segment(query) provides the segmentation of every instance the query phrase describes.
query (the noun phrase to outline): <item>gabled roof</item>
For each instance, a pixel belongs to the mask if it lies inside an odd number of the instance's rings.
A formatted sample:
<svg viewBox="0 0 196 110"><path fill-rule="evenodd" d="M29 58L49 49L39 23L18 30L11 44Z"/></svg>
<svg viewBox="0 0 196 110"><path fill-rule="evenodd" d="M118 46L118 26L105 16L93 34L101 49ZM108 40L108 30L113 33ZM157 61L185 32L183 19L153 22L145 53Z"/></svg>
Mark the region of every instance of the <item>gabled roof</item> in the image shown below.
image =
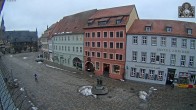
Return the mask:
<svg viewBox="0 0 196 110"><path fill-rule="evenodd" d="M99 10L88 19L94 19L107 17L122 16L126 15L130 15L130 14L132 10L135 6L136 5L127 5L129 6L124 6L111 8L103 9Z"/></svg>
<svg viewBox="0 0 196 110"><path fill-rule="evenodd" d="M84 29L83 29L87 22L89 17L93 15L97 10L95 9L93 10L91 10L78 13L73 15L67 16L66 16L58 22L58 23L53 32L53 35L58 34L74 33L84 33Z"/></svg>
<svg viewBox="0 0 196 110"><path fill-rule="evenodd" d="M127 23L129 19L129 16L134 8L135 8L135 5L127 5L129 6L125 6L110 8L99 10L95 13L89 18L88 22L84 28L87 29L87 28L91 28L108 27L114 27L125 26ZM120 23L117 23L117 20L121 20Z"/></svg>
<svg viewBox="0 0 196 110"><path fill-rule="evenodd" d="M139 19L141 20L135 20L133 24L129 30L128 30L127 34L148 35L166 35L170 36L170 35L174 36L191 37L196 38L196 23L192 22L179 21L173 20L143 20ZM145 26L151 26L152 30L150 32L146 32L145 30ZM188 35L187 32L187 28L192 29L192 35ZM166 27L170 27L172 28L172 32L168 32L166 31Z"/></svg>
<svg viewBox="0 0 196 110"><path fill-rule="evenodd" d="M46 38L50 39L51 38L55 28L57 26L58 22L57 22L53 24L46 30L45 30L41 37L42 38Z"/></svg>
<svg viewBox="0 0 196 110"><path fill-rule="evenodd" d="M5 35L8 40L8 41L12 43L13 42L30 42L34 41L34 42L38 40L37 32L35 31L7 31L6 30Z"/></svg>

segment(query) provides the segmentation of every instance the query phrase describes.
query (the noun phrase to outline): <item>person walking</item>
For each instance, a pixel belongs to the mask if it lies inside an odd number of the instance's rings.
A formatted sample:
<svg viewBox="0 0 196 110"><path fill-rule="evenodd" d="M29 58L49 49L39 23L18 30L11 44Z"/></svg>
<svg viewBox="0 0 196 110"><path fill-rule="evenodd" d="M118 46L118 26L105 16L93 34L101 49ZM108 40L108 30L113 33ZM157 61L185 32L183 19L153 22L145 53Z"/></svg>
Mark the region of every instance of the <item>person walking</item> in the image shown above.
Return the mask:
<svg viewBox="0 0 196 110"><path fill-rule="evenodd" d="M35 72L34 77L35 77L35 81L37 81L37 74Z"/></svg>

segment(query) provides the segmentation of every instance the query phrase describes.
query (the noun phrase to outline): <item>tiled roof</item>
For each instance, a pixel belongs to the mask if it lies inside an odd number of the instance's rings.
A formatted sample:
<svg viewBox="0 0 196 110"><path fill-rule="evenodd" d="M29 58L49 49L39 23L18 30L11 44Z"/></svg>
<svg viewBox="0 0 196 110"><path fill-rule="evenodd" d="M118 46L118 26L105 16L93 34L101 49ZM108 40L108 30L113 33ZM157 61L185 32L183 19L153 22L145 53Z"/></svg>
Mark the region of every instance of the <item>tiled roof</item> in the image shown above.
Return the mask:
<svg viewBox="0 0 196 110"><path fill-rule="evenodd" d="M67 16L66 16L58 22L58 23L53 32L53 36L55 34L64 34L69 32L70 33L84 33L84 29L83 29L87 22L88 22L88 18L94 14L97 10L95 9L93 10L91 10L83 12L78 13L73 15Z"/></svg>
<svg viewBox="0 0 196 110"><path fill-rule="evenodd" d="M103 9L99 10L93 15L88 19L94 19L108 17L118 16L125 15L129 15L134 7L136 6L134 5L127 5L129 6L124 6L111 8Z"/></svg>
<svg viewBox="0 0 196 110"><path fill-rule="evenodd" d="M85 28L104 27L111 27L124 26L126 25L129 18L129 16L131 13L133 9L134 7L135 9L135 5L127 5L129 6L124 6L111 8L99 10L90 17L89 20L88 24L86 24ZM122 20L122 22L118 24L116 24L116 20ZM106 21L105 25L104 23L103 24L100 22L105 22L103 21Z"/></svg>
<svg viewBox="0 0 196 110"><path fill-rule="evenodd" d="M146 35L166 35L170 36L170 35L174 36L178 36L189 37L196 38L196 23L190 22L181 21L169 20L143 20L139 19L141 20L135 20L133 24L127 33L127 34L131 34ZM146 32L145 30L145 26L151 26L152 28L153 29L149 32ZM192 30L192 35L188 35L187 32L187 28L193 29ZM166 27L171 27L172 29L172 31L170 32L166 32Z"/></svg>
<svg viewBox="0 0 196 110"><path fill-rule="evenodd" d="M28 42L37 41L38 39L37 32L35 31L6 31L5 34L6 38L8 38L8 41L12 43L13 42Z"/></svg>

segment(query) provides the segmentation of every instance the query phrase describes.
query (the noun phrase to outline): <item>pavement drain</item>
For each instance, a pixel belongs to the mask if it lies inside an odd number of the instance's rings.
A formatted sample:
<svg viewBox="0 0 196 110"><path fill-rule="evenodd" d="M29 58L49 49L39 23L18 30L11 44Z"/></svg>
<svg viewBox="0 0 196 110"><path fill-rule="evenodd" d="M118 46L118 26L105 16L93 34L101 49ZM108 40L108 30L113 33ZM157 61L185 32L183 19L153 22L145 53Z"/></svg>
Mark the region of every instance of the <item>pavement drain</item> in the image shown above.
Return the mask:
<svg viewBox="0 0 196 110"><path fill-rule="evenodd" d="M190 104L191 107L195 106L193 105L195 104Z"/></svg>

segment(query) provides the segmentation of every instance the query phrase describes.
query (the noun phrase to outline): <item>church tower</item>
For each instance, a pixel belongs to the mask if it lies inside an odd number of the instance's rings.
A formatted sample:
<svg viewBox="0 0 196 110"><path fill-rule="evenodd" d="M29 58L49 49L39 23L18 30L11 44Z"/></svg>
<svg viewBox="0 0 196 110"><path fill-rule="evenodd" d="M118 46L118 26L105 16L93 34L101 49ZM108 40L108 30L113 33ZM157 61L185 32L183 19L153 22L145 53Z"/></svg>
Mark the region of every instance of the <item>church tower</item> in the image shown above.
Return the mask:
<svg viewBox="0 0 196 110"><path fill-rule="evenodd" d="M0 27L0 31L5 32L5 28L4 19L2 16L1 26Z"/></svg>

